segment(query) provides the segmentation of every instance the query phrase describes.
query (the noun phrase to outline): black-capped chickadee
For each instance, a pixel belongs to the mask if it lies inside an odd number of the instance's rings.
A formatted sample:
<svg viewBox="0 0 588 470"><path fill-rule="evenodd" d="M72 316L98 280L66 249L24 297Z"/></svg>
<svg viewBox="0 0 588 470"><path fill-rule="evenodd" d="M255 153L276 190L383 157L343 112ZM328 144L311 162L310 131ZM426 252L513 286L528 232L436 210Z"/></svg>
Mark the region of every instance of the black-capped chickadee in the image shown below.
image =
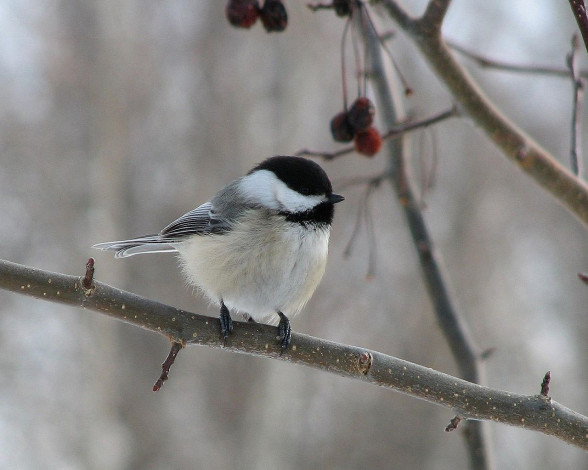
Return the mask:
<svg viewBox="0 0 588 470"><path fill-rule="evenodd" d="M335 204L342 201L343 197L332 192L331 182L322 168L313 161L298 157L278 156L267 159L244 176L227 185L209 201L180 217L157 234L133 239L96 244L93 248L116 251L115 257L120 258L146 253L178 252L181 266L189 282L201 289L211 301L220 305L220 327L222 337L226 340L233 327L229 309L241 312L246 319L274 324L279 316L278 331L282 352L289 346L291 338L291 327L287 316L292 317L300 311L313 294L325 271L331 225Z"/></svg>

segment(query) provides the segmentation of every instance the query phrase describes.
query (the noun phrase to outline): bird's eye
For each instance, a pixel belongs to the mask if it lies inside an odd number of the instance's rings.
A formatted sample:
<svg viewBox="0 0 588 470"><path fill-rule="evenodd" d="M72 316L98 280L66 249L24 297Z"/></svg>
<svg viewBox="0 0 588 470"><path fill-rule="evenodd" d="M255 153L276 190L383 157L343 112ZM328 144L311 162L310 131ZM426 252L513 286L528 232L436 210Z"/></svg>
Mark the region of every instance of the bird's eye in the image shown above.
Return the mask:
<svg viewBox="0 0 588 470"><path fill-rule="evenodd" d="M304 195L310 195L310 189L307 187L302 187L299 192Z"/></svg>

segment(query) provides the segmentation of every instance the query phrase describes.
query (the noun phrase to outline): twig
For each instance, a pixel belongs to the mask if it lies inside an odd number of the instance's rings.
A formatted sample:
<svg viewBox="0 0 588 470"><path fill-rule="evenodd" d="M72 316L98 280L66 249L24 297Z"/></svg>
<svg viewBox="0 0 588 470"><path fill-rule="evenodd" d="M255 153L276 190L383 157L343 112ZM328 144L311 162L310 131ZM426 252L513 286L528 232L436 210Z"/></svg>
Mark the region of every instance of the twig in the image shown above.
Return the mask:
<svg viewBox="0 0 588 470"><path fill-rule="evenodd" d="M587 52L588 50L588 19L586 11L585 0L569 0L570 5L575 18L582 36Z"/></svg>
<svg viewBox="0 0 588 470"><path fill-rule="evenodd" d="M387 45L383 35L378 34L378 32L365 5L360 6L360 12L363 11L365 12L365 17L369 27L372 29L378 40L382 49L385 53L390 61L394 69L404 88L404 94L407 96L411 96L414 92L408 81L402 72L393 55Z"/></svg>
<svg viewBox="0 0 588 470"><path fill-rule="evenodd" d="M549 370L545 375L541 384L541 388L540 395L547 397L549 396L549 387L551 378L551 374Z"/></svg>
<svg viewBox="0 0 588 470"><path fill-rule="evenodd" d="M454 106L450 109L439 113L423 120L413 122L409 122L392 127L391 129L382 135L383 139L393 138L404 134L410 131L428 127L449 118L458 116L459 114L458 108Z"/></svg>
<svg viewBox="0 0 588 470"><path fill-rule="evenodd" d="M234 322L235 328L227 343L225 350L270 358L304 365L340 376L359 380L409 395L451 409L463 419L490 420L551 435L580 448L588 450L588 417L578 414L553 400L549 402L537 395L523 395L491 389L406 361L368 349L333 342L293 332L291 349L280 355L280 344L276 342L275 327L256 323ZM95 281L95 293L90 297L85 296L79 277L49 272L0 260L0 288L39 299L83 308L80 313L92 310L165 336L176 342L188 345L202 345L222 349L225 342L220 338L218 319L184 311Z"/></svg>
<svg viewBox="0 0 588 470"><path fill-rule="evenodd" d="M409 122L391 127L387 132L382 135L382 140L397 138L405 133L419 129L428 127L442 121L460 114L455 106L450 109L439 113L423 120L413 122ZM304 149L299 150L293 155L300 156L305 156L322 158L326 160L331 160L346 155L355 151L354 146L349 146L333 152L319 151Z"/></svg>
<svg viewBox="0 0 588 470"><path fill-rule="evenodd" d="M86 292L86 295L91 295L93 291L93 285L94 267L95 259L90 257L86 264L86 269L85 276L82 278L81 283Z"/></svg>
<svg viewBox="0 0 588 470"><path fill-rule="evenodd" d="M316 4L309 4L305 5L313 12L316 12L322 10L329 10L334 9L334 5L331 3L327 4L323 4L320 3Z"/></svg>
<svg viewBox="0 0 588 470"><path fill-rule="evenodd" d="M578 273L578 278L586 284L588 284L588 274L580 273Z"/></svg>
<svg viewBox="0 0 588 470"><path fill-rule="evenodd" d="M569 53L566 57L566 61L573 88L572 111L571 127L570 138L571 142L570 147L570 163L572 172L577 176L581 176L582 169L580 137L581 135L580 130L581 98L584 86L583 80L578 75L576 65L576 53L578 49L578 37L574 33L571 43L571 49Z"/></svg>
<svg viewBox="0 0 588 470"><path fill-rule="evenodd" d="M482 67L495 69L507 72L532 74L551 75L556 77L565 78L569 77L569 68L561 67L534 65L522 65L501 61L497 59L489 58L468 49L452 41L445 41L449 47L475 62ZM583 77L588 77L588 71L584 70L578 72Z"/></svg>
<svg viewBox="0 0 588 470"><path fill-rule="evenodd" d="M160 390L166 380L168 379L169 371L182 347L182 343L173 341L172 343L170 351L166 359L162 364L162 372L159 378L156 382L153 387L153 391L156 392Z"/></svg>
<svg viewBox="0 0 588 470"><path fill-rule="evenodd" d="M450 424L446 426L445 431L447 432L451 432L457 429L460 422L461 422L461 418L458 416L456 416L450 420Z"/></svg>

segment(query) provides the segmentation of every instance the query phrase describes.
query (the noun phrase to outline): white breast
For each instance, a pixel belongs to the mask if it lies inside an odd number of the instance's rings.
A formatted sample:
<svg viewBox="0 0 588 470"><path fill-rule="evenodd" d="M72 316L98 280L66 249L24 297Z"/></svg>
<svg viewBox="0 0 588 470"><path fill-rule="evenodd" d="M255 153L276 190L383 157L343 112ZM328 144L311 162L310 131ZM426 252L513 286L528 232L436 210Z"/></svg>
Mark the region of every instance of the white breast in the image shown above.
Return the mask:
<svg viewBox="0 0 588 470"><path fill-rule="evenodd" d="M284 227L282 218L278 216L269 216L260 223L257 217L254 225L250 216L245 216L240 223L236 224L231 232L226 234L195 237L177 247L184 271L190 282L201 289L211 301L219 304L221 299L229 308L250 315L255 321L273 323L278 321L277 311L281 311L290 318L298 313L313 294L325 271L330 228L306 228L299 224L291 223Z"/></svg>

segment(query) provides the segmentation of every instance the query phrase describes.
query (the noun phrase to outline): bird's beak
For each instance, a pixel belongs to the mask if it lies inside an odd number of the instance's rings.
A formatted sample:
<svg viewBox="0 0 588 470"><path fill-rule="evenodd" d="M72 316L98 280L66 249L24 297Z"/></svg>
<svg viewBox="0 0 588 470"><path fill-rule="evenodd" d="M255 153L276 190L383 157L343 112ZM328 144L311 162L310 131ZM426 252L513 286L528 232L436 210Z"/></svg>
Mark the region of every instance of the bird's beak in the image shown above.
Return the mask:
<svg viewBox="0 0 588 470"><path fill-rule="evenodd" d="M338 203L344 200L345 199L343 196L336 194L331 194L328 198L328 202L329 202L333 204Z"/></svg>

